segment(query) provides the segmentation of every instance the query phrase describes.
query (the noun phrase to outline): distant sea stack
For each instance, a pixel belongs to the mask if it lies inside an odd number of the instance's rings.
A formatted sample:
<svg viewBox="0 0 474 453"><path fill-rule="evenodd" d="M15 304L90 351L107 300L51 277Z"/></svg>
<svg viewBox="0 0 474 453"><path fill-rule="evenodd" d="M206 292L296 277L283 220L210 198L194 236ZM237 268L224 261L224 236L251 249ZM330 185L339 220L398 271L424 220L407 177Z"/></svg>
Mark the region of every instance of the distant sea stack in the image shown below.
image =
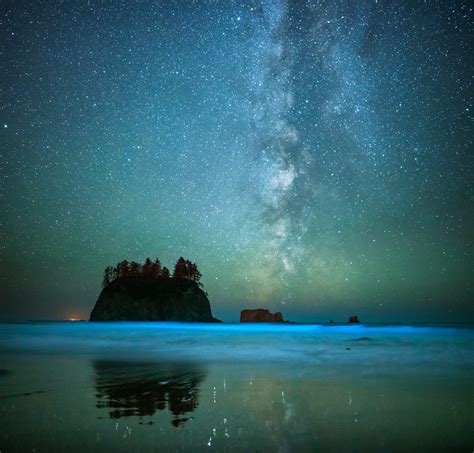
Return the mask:
<svg viewBox="0 0 474 453"><path fill-rule="evenodd" d="M273 315L268 309L247 309L241 311L240 320L241 323L248 322L269 322L273 323L278 322L282 323L285 322L289 322L284 320L281 312L277 312Z"/></svg>
<svg viewBox="0 0 474 453"><path fill-rule="evenodd" d="M357 315L354 315L349 317L348 323L360 323L359 319L358 319Z"/></svg>
<svg viewBox="0 0 474 453"><path fill-rule="evenodd" d="M157 259L154 264L149 259L142 266L135 263L122 262L115 268L109 267L105 270L103 289L90 315L90 321L171 321L194 322L221 322L212 316L210 304L206 294L201 288L199 282L200 275L195 265L194 273L187 273L186 264L190 262L180 258L177 263L172 277L166 268L161 269L161 265Z"/></svg>

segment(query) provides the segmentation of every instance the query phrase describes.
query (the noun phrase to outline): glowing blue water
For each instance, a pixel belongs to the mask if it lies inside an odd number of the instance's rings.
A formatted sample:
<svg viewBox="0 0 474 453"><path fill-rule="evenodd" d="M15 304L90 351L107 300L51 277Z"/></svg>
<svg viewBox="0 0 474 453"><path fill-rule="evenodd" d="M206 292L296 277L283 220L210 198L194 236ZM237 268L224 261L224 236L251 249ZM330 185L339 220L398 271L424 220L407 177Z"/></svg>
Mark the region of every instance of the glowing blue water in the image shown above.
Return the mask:
<svg viewBox="0 0 474 453"><path fill-rule="evenodd" d="M180 360L203 362L225 361L258 363L275 361L296 362L311 365L326 363L334 367L338 365L354 364L385 367L389 369L398 369L403 364L420 367L441 364L445 367L458 368L474 368L474 328L467 326L445 326L352 325L230 324L152 323L117 323L54 322L50 323L0 324L0 351L33 352L41 353L90 354L96 356L116 356L133 359Z"/></svg>

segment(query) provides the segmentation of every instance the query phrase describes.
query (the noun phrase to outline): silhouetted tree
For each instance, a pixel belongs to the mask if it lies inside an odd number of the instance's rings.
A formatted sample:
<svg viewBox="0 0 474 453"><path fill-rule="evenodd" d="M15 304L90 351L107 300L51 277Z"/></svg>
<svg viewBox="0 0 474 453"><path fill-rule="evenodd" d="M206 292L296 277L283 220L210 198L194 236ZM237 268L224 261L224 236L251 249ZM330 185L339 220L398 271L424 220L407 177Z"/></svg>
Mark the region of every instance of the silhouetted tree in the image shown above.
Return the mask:
<svg viewBox="0 0 474 453"><path fill-rule="evenodd" d="M182 279L186 278L187 274L187 265L185 259L181 256L177 261L174 268L173 275L173 279Z"/></svg>
<svg viewBox="0 0 474 453"><path fill-rule="evenodd" d="M149 279L170 278L170 270L166 267L162 267L160 260L157 258L154 263L150 258L146 258L144 265L134 261L130 262L126 260L121 261L116 267L108 266L105 269L102 284L103 288L113 281L120 278L142 278ZM196 264L181 257L176 261L172 277L175 279L185 279L197 282L201 287L200 279L202 275L199 271Z"/></svg>
<svg viewBox="0 0 474 453"><path fill-rule="evenodd" d="M161 277L165 279L171 278L170 277L170 272L169 270L165 265L162 270Z"/></svg>
<svg viewBox="0 0 474 453"><path fill-rule="evenodd" d="M102 287L104 288L110 283L114 280L114 268L111 266L107 266L104 270L104 274L102 283Z"/></svg>
<svg viewBox="0 0 474 453"><path fill-rule="evenodd" d="M144 265L143 263L142 271L143 277L147 279L150 279L154 277L153 273L154 269L153 268L154 264L151 260L150 258L146 258Z"/></svg>
<svg viewBox="0 0 474 453"><path fill-rule="evenodd" d="M187 279L191 280L192 263L190 260L186 260L185 263L185 269L184 278Z"/></svg>
<svg viewBox="0 0 474 453"><path fill-rule="evenodd" d="M189 279L198 283L200 282L200 277L201 279L202 275L199 271L197 267L196 263L191 263L193 262L188 261L188 266L187 264L188 269Z"/></svg>
<svg viewBox="0 0 474 453"><path fill-rule="evenodd" d="M117 275L118 273L118 278L125 278L129 276L130 270L130 266L128 261L126 260L125 260L118 264L118 270Z"/></svg>
<svg viewBox="0 0 474 453"><path fill-rule="evenodd" d="M142 270L142 266L138 263L134 261L132 261L130 265L130 269L129 273L132 278L137 278L141 277Z"/></svg>
<svg viewBox="0 0 474 453"><path fill-rule="evenodd" d="M156 279L162 277L162 268L160 260L157 258L153 264L152 267L152 278Z"/></svg>

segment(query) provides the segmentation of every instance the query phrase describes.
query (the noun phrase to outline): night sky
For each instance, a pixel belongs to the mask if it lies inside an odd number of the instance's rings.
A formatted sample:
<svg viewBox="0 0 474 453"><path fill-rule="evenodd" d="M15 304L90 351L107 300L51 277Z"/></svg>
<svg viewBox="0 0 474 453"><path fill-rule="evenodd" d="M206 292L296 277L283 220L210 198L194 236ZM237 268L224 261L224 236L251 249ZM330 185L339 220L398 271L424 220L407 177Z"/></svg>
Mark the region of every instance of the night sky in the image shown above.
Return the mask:
<svg viewBox="0 0 474 453"><path fill-rule="evenodd" d="M148 256L172 267L181 254L199 265L215 316L226 321L238 321L240 309L263 307L283 312L285 318L296 321L345 320L355 312L364 321L473 321L473 238L473 4L468 1L295 1L165 0L2 1L0 5L0 134L2 193L1 319L55 319L75 317L87 319L98 296L104 267L124 259L142 261Z"/></svg>

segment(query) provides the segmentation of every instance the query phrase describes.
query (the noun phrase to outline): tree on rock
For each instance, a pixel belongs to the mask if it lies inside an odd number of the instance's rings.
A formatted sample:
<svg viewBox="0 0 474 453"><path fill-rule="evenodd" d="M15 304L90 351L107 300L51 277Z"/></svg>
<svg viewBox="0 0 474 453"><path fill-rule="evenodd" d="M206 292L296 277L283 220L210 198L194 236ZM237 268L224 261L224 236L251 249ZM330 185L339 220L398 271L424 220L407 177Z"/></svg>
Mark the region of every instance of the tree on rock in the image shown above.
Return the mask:
<svg viewBox="0 0 474 453"><path fill-rule="evenodd" d="M151 260L150 258L146 258L145 262L142 267L142 274L144 278L149 279L153 278L154 277L153 273L154 269L153 268L154 264Z"/></svg>
<svg viewBox="0 0 474 453"><path fill-rule="evenodd" d="M129 262L126 260L124 260L117 265L117 278L125 278L129 276L129 272L130 268Z"/></svg>
<svg viewBox="0 0 474 453"><path fill-rule="evenodd" d="M129 262L126 260L120 262L115 267L109 266L105 269L102 284L103 287L116 280L129 278L138 279L151 280L166 279L170 278L170 272L168 268L163 266L158 258L153 262L150 258L146 258L145 262L141 264L135 261ZM202 286L200 282L201 274L198 269L196 264L190 261L180 257L175 264L172 276L174 280L189 280L197 283Z"/></svg>
<svg viewBox="0 0 474 453"><path fill-rule="evenodd" d="M174 268L173 275L173 279L182 279L186 278L187 274L187 265L186 260L182 257L180 257L177 261Z"/></svg>
<svg viewBox="0 0 474 453"><path fill-rule="evenodd" d="M141 277L142 271L142 266L138 263L134 261L132 261L130 265L130 269L129 273L132 278L137 278Z"/></svg>
<svg viewBox="0 0 474 453"><path fill-rule="evenodd" d="M104 274L103 278L102 287L104 288L110 283L114 280L114 268L111 266L107 266L104 270Z"/></svg>
<svg viewBox="0 0 474 453"><path fill-rule="evenodd" d="M160 260L157 258L153 264L152 267L152 278L156 279L162 277L162 266Z"/></svg>
<svg viewBox="0 0 474 453"><path fill-rule="evenodd" d="M192 263L192 262L188 260L186 261L187 267L187 278L198 283L199 283L200 279L202 276L197 267L196 263Z"/></svg>
<svg viewBox="0 0 474 453"><path fill-rule="evenodd" d="M165 265L162 270L161 277L164 279L169 279L170 277L170 272L169 270Z"/></svg>

